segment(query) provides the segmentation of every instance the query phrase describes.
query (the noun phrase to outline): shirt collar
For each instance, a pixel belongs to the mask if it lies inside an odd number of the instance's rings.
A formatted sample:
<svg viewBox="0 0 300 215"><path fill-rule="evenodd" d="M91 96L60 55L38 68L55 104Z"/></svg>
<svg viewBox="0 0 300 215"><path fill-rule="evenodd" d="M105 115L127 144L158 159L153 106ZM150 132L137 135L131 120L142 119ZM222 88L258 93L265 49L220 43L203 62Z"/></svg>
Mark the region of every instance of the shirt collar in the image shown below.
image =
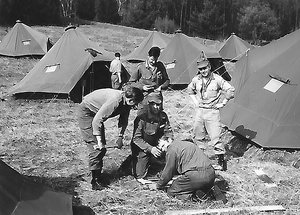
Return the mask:
<svg viewBox="0 0 300 215"><path fill-rule="evenodd" d="M212 72L208 78L209 79L210 77L211 80L215 80L214 73ZM199 74L198 77L199 80L203 78L201 74Z"/></svg>

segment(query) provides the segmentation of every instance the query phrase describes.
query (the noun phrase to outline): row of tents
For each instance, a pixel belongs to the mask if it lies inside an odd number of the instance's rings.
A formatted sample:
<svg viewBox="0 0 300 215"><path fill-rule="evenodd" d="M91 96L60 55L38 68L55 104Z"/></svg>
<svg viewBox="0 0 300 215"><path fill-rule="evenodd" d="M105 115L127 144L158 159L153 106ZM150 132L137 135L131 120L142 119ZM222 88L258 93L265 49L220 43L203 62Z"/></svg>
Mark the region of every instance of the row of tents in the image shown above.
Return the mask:
<svg viewBox="0 0 300 215"><path fill-rule="evenodd" d="M72 26L65 29L65 33L61 37L49 51L49 49L52 45L47 37L19 21L15 25L7 35L5 36L0 44L0 55L15 57L38 55L42 55L43 57L28 74L18 83L10 89L9 93L22 96L34 93L35 96L41 94L53 94L68 95L72 100L79 101L83 95L94 89L106 87L110 87L110 74L108 70L109 64L113 58L114 54L105 50L97 44L91 41L76 28ZM199 58L200 53L204 53L211 62L213 69L227 80L231 80L223 64L222 58L216 48L221 46L219 42L205 39L189 37L181 33L177 33L172 37L156 31L153 31L148 37L144 39L140 45L128 55L122 58L132 63L144 61L147 57L148 50L153 46L158 46L163 50L160 59L166 64L167 70L171 80L171 84L188 84L195 75L196 67L196 59Z"/></svg>
<svg viewBox="0 0 300 215"><path fill-rule="evenodd" d="M200 53L204 53L221 75L226 79L227 73L223 64L223 59L236 60L235 68L228 80L236 88L234 100L230 101L226 107L221 110L221 121L228 127L264 147L281 148L299 148L300 130L300 98L298 85L300 80L299 63L300 29L292 33L261 47L253 47L233 34L228 38L225 44L214 41L199 38L189 37L181 33L177 33L173 37L154 31L131 53L123 58L128 61L137 62L144 61L151 46L158 46L163 50L159 59L165 63L172 84L187 84L195 74L196 68L196 61ZM113 53L106 51L97 44L89 40L76 27L69 27L62 36L27 75L17 84L10 89L10 94L18 94L35 92L64 94L82 97L85 91L110 86L110 74L107 67L113 58ZM226 53L228 57L224 57Z"/></svg>

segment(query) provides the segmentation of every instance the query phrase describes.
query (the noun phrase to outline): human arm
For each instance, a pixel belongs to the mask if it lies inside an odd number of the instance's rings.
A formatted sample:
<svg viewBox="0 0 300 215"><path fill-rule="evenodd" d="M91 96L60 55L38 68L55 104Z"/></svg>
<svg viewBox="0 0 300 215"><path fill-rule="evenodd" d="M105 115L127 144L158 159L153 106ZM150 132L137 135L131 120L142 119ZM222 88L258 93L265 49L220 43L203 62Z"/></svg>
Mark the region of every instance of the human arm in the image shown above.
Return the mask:
<svg viewBox="0 0 300 215"><path fill-rule="evenodd" d="M168 149L166 156L166 164L163 170L159 180L157 183L157 189L161 189L165 186L167 185L167 184L172 178L175 174L176 170L176 163L177 161L176 156L176 152Z"/></svg>
<svg viewBox="0 0 300 215"><path fill-rule="evenodd" d="M234 97L234 94L235 88L232 86L226 81L222 78L220 78L221 80L220 79L220 84L219 84L224 96L223 96L224 98L220 104L224 106L225 106L228 101Z"/></svg>
<svg viewBox="0 0 300 215"><path fill-rule="evenodd" d="M114 111L119 105L119 99L117 98L111 98L113 99L104 102L101 106L96 113L96 114L93 119L92 124L93 135L96 136L101 136L101 135L103 131L103 124L108 118L112 116L112 114Z"/></svg>
<svg viewBox="0 0 300 215"><path fill-rule="evenodd" d="M122 65L121 61L119 61L117 67L117 71L116 69L119 83L123 82L122 81L121 75L122 69Z"/></svg>
<svg viewBox="0 0 300 215"><path fill-rule="evenodd" d="M118 133L118 137L116 142L117 148L121 149L123 146L123 137L128 124L128 120L130 111L130 109L126 109L126 111L124 111L120 114L119 118L118 127L119 132Z"/></svg>
<svg viewBox="0 0 300 215"><path fill-rule="evenodd" d="M117 72L119 84L120 83L122 82L121 73L122 72Z"/></svg>
<svg viewBox="0 0 300 215"><path fill-rule="evenodd" d="M196 108L197 107L199 106L199 102L197 98L196 83L193 78L190 84L189 84L187 88L187 92L189 95L192 101Z"/></svg>
<svg viewBox="0 0 300 215"><path fill-rule="evenodd" d="M141 149L142 151L151 153L151 150L155 150L152 145L151 145L147 142L144 140L144 136L145 130L144 132L146 122L138 116L135 120L135 124L137 125L136 129L134 130L133 139L133 143Z"/></svg>
<svg viewBox="0 0 300 215"><path fill-rule="evenodd" d="M158 87L154 90L157 91L166 90L168 87L170 83L170 80L168 75L166 71L166 69L163 63L161 62L157 62L157 70L158 70L157 74L157 78L158 82L156 87Z"/></svg>
<svg viewBox="0 0 300 215"><path fill-rule="evenodd" d="M106 142L102 141L102 137L100 135L96 135L97 143L97 147L95 144L94 148L99 148L101 150L103 148L105 148L105 143Z"/></svg>

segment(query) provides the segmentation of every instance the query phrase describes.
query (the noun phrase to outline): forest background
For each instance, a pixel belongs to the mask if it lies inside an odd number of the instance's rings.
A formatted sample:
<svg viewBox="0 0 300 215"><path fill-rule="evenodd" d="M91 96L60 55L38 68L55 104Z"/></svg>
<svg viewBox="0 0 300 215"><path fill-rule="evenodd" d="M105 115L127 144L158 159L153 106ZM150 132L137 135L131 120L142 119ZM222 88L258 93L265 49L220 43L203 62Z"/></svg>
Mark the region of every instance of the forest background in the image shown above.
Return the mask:
<svg viewBox="0 0 300 215"><path fill-rule="evenodd" d="M18 18L27 25L64 25L72 22L72 24L87 24L86 21L94 21L128 26L150 30L154 28L165 33L174 33L175 30L180 29L186 34L190 36L198 36L203 38L223 40L229 37L231 33L235 33L252 44L261 45L270 41L278 38L299 28L299 16L300 0L0 0L0 26L12 26Z"/></svg>

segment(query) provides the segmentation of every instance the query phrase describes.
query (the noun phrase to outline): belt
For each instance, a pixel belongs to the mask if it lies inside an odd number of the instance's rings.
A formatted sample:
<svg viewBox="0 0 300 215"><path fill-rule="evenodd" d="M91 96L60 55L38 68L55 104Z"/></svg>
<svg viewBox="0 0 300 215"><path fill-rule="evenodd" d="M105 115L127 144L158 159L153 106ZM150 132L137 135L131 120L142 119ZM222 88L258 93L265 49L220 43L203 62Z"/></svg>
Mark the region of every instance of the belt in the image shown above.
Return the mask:
<svg viewBox="0 0 300 215"><path fill-rule="evenodd" d="M201 171L209 169L214 167L210 164L209 166L201 167L194 167L189 170L188 169L185 173L189 171Z"/></svg>
<svg viewBox="0 0 300 215"><path fill-rule="evenodd" d="M217 109L214 107L209 107L199 106L199 108L208 109Z"/></svg>

